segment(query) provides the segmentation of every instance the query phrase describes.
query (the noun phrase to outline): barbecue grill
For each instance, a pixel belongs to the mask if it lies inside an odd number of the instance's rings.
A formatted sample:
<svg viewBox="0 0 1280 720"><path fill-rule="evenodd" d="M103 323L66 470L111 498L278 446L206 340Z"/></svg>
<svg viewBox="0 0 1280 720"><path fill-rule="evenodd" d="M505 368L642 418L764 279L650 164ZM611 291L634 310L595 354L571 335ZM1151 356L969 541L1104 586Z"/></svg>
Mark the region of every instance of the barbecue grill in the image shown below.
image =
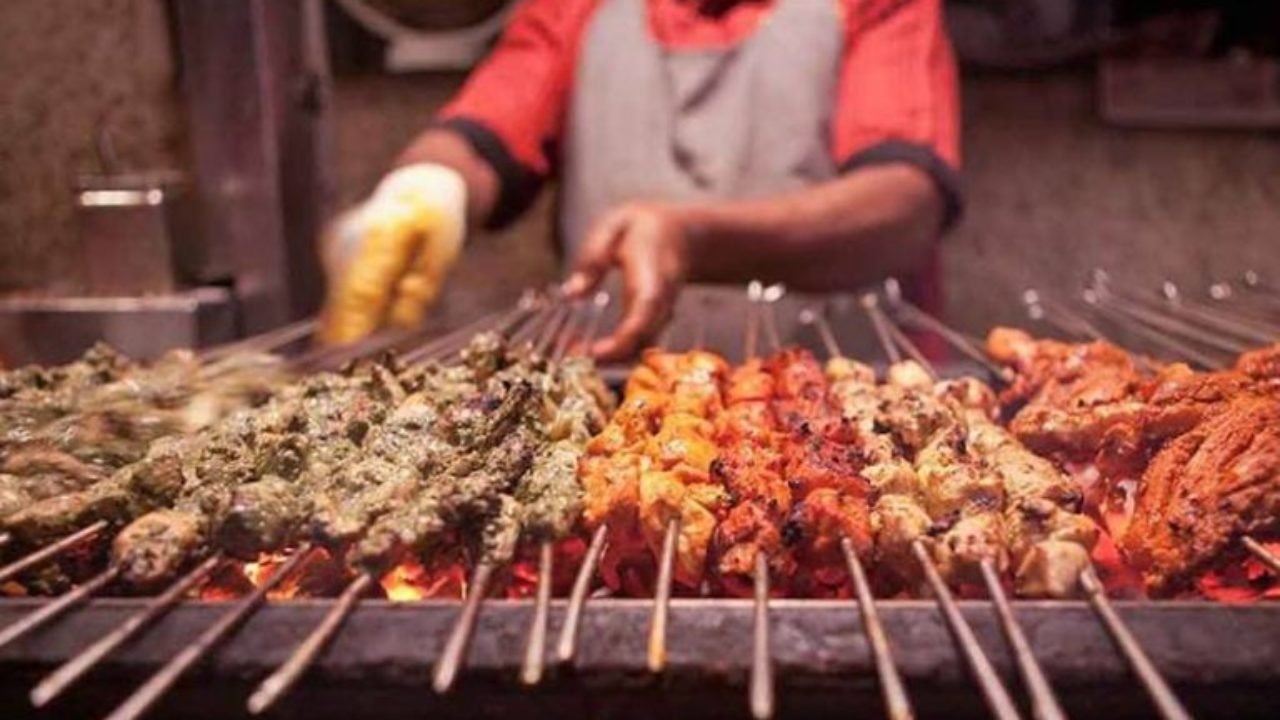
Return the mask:
<svg viewBox="0 0 1280 720"><path fill-rule="evenodd" d="M1266 603L1227 605L1204 601L1111 601L1091 570L1082 579L1085 601L1009 601L998 582L987 584L989 600L955 599L940 581L933 600L873 600L855 556L847 552L853 581L846 600L771 599L758 583L755 600L671 598L669 566L653 600L586 597L602 537L593 537L568 598L549 599L550 549L545 546L525 564L537 571L530 599L423 600L405 603L359 598L368 584L352 584L336 599L267 599L272 584L305 563L302 548L264 572L266 580L234 602L186 600L178 587L157 598L91 598L109 581L89 582L59 599L0 600L0 705L11 716L95 717L129 697L113 717L134 717L150 709L165 717L235 717L274 704L274 712L307 717L491 716L556 712L574 716L638 717L666 711L682 717L775 716L1010 717L1271 717L1280 698L1280 609ZM1158 301L1123 292L1106 275L1098 275L1079 301L1062 302L1031 292L1026 297L1029 320L1077 338L1122 332L1149 341L1142 349L1215 368L1239 348L1280 337L1257 309L1275 298L1256 280L1239 288L1217 283L1213 303L1197 303L1167 285ZM586 314L526 299L521 305L429 342L408 333L381 335L351 349L304 352L294 366L314 370L396 347L417 359L453 353L479 328L519 328L550 350L565 353L567 329ZM912 355L932 369L903 329L938 332L977 366L999 373L971 340L905 302L891 285L860 303L890 362ZM210 354L288 346L314 329L303 323ZM766 339L778 344L771 305L781 292L757 287L751 297ZM837 342L821 313L811 310L801 319L828 353L839 354ZM49 557L84 547L103 527L94 526L44 551ZM6 582L49 559L27 556L0 570ZM190 571L190 586L216 572L216 558ZM476 567L468 586L484 587L495 568ZM1250 549L1275 571L1275 560L1260 544ZM41 679L35 697L47 710L33 709L28 693ZM257 683L275 672L266 696Z"/></svg>

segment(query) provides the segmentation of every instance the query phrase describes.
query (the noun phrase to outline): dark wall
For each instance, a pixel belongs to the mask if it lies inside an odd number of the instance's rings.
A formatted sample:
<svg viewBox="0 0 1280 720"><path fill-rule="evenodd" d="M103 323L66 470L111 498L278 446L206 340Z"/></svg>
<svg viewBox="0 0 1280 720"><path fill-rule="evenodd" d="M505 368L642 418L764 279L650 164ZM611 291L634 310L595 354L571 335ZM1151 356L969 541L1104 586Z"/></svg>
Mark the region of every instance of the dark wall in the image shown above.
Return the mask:
<svg viewBox="0 0 1280 720"><path fill-rule="evenodd" d="M163 0L5 0L0 15L0 174L0 290L30 289L58 285L74 290L80 274L72 213L72 191L77 175L103 172L97 147L105 140L116 160L115 171L133 171L182 167L182 130Z"/></svg>
<svg viewBox="0 0 1280 720"><path fill-rule="evenodd" d="M1232 278L1248 267L1280 279L1280 132L1148 131L1111 128L1097 120L1092 72L1041 73L1023 75L971 76L964 80L966 181L969 195L969 216L946 245L950 315L971 329L1022 317L1011 301L1020 290L1032 284L1060 295L1073 293L1092 267L1104 267L1139 288L1152 289L1166 277L1203 291L1211 279Z"/></svg>

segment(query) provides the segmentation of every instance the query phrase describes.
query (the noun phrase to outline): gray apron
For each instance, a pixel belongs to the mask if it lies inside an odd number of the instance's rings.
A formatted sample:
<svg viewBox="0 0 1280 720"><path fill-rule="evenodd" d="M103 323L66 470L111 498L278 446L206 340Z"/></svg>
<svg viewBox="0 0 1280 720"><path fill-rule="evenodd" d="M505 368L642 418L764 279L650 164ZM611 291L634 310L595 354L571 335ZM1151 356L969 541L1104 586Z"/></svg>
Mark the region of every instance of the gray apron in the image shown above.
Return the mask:
<svg viewBox="0 0 1280 720"><path fill-rule="evenodd" d="M837 0L779 0L755 32L729 49L667 50L650 33L646 0L602 0L584 34L567 121L559 230L566 258L573 259L592 224L616 206L634 200L692 202L710 199L749 199L797 189L833 178L837 172L830 148L830 127L845 40ZM741 352L745 321L739 301L744 289L691 286L684 294L665 340L678 349L703 339L705 345L737 358ZM781 303L777 313L783 342L794 340L797 300Z"/></svg>

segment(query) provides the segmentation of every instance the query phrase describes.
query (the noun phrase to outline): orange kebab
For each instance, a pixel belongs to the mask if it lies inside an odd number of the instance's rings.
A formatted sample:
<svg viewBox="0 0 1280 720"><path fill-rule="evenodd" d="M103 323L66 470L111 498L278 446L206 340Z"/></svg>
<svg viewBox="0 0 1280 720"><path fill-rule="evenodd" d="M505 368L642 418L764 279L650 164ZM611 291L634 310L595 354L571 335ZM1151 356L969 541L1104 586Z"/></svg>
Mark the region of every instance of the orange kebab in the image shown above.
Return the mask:
<svg viewBox="0 0 1280 720"><path fill-rule="evenodd" d="M796 590L812 597L840 593L847 583L847 564L841 547L843 539L848 538L859 556L865 556L871 551L870 484L860 473L865 455L856 425L845 419L829 395L828 381L823 368L807 350L791 349L776 354L764 365L774 378L775 396L773 407L784 434L785 477L792 495L793 506L783 534L795 550L798 567Z"/></svg>
<svg viewBox="0 0 1280 720"><path fill-rule="evenodd" d="M727 594L744 597L752 596L756 557L762 553L767 560L773 585L788 580L795 572L795 561L785 544L784 529L793 506L791 492L783 475L785 460L782 451L782 437L773 408L775 381L760 360L754 358L730 372L724 396L726 406L717 423L716 438L721 452L712 465L712 476L724 485L733 505L715 532L712 550L712 569L719 586Z"/></svg>
<svg viewBox="0 0 1280 720"><path fill-rule="evenodd" d="M675 580L687 588L698 588L702 582L708 549L725 496L724 488L711 477L711 464L717 453L714 437L714 421L723 407L720 389L729 365L716 354L697 350L682 354L650 350L628 380L621 406L603 432L591 441L580 471L586 497L584 520L589 530L607 523L610 539L600 567L607 586L640 596L652 588L654 558L659 556L666 529L673 520L679 523L676 551Z"/></svg>

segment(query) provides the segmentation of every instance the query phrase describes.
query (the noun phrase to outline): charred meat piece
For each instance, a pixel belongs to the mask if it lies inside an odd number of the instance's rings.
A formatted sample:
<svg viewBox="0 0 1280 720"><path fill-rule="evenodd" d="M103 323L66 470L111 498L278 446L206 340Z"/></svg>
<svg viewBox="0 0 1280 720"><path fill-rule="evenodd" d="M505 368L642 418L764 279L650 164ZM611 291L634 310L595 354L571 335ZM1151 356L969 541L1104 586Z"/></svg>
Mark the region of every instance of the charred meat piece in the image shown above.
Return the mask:
<svg viewBox="0 0 1280 720"><path fill-rule="evenodd" d="M122 582L141 593L155 591L181 571L193 557L206 547L206 541L196 515L175 510L162 510L148 514L128 526L115 539L112 550L113 561L122 568Z"/></svg>

